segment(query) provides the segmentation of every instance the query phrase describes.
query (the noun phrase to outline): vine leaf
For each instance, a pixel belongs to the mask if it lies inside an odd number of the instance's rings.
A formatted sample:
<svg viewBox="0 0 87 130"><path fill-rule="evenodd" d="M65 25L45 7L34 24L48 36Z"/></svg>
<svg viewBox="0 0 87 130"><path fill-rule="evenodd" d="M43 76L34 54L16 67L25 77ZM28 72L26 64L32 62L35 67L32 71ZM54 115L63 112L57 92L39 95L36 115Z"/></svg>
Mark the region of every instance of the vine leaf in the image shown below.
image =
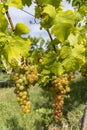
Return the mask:
<svg viewBox="0 0 87 130"><path fill-rule="evenodd" d="M54 0L37 0L40 5L44 6L48 4L52 5L57 8L58 8L62 0L55 0L55 3Z"/></svg>
<svg viewBox="0 0 87 130"><path fill-rule="evenodd" d="M6 5L11 6L13 6L17 8L23 8L22 1L23 0L7 0Z"/></svg>
<svg viewBox="0 0 87 130"><path fill-rule="evenodd" d="M71 72L72 70L72 72L76 70L78 70L79 66L79 62L78 59L70 56L71 57L67 57L62 63L62 64L64 67L66 71L67 72Z"/></svg>
<svg viewBox="0 0 87 130"><path fill-rule="evenodd" d="M8 24L7 20L4 15L0 12L0 32L5 32L5 31L7 28Z"/></svg>
<svg viewBox="0 0 87 130"><path fill-rule="evenodd" d="M71 33L70 34L68 38L68 40L71 46L73 46L78 43L78 35L75 35Z"/></svg>
<svg viewBox="0 0 87 130"><path fill-rule="evenodd" d="M56 75L57 76L58 76L64 73L65 70L64 69L61 63L56 61L54 63L49 66L50 71Z"/></svg>
<svg viewBox="0 0 87 130"><path fill-rule="evenodd" d="M22 0L22 3L25 7L25 5L30 6L32 2L32 0Z"/></svg>
<svg viewBox="0 0 87 130"><path fill-rule="evenodd" d="M51 73L57 76L61 75L64 71L64 69L62 65L57 59L57 55L53 52L48 52L50 53L47 53L43 59L44 68L48 71L44 71L47 72L49 72L48 70L50 70L50 72Z"/></svg>
<svg viewBox="0 0 87 130"><path fill-rule="evenodd" d="M61 55L59 55L61 59L65 59L66 58L70 55L72 50L71 49L69 46L63 46L61 49L60 54Z"/></svg>
<svg viewBox="0 0 87 130"><path fill-rule="evenodd" d="M6 60L10 65L13 59L15 59L19 64L21 60L21 57L26 57L28 55L28 51L30 46L30 40L28 39L24 39L19 37L19 36L16 36L12 37L7 37L9 38L8 42L5 46L3 50L3 55Z"/></svg>
<svg viewBox="0 0 87 130"><path fill-rule="evenodd" d="M24 24L20 22L18 24L17 22L15 29L14 34L19 35L25 34L29 33L29 28Z"/></svg>
<svg viewBox="0 0 87 130"><path fill-rule="evenodd" d="M75 46L72 51L73 58L74 57L75 57L79 59L80 60L82 60L82 62L85 62L85 56L84 58L85 54L85 50L84 46L80 44L79 46L79 44L75 44Z"/></svg>
<svg viewBox="0 0 87 130"><path fill-rule="evenodd" d="M80 67L85 61L85 49L83 45L76 44L74 48L71 49L71 53L68 55L67 56L62 62L62 64L64 67L67 73L68 72L78 70Z"/></svg>
<svg viewBox="0 0 87 130"><path fill-rule="evenodd" d="M48 14L50 16L48 17L55 18L56 12L55 7L51 5L47 4L49 5L45 6L42 13L44 14Z"/></svg>
<svg viewBox="0 0 87 130"><path fill-rule="evenodd" d="M83 5L84 6L81 6L79 11L82 16L85 17L83 16L87 15L87 6Z"/></svg>
<svg viewBox="0 0 87 130"><path fill-rule="evenodd" d="M32 2L31 0L7 0L6 4L9 6L13 6L17 8L23 8L23 6L28 5L26 6L30 6Z"/></svg>
<svg viewBox="0 0 87 130"><path fill-rule="evenodd" d="M52 51L53 52L48 52L43 59L43 64L44 62L45 67L49 67L49 65L51 65L56 59L56 54Z"/></svg>
<svg viewBox="0 0 87 130"><path fill-rule="evenodd" d="M62 42L65 40L66 40L70 33L71 29L74 25L75 21L75 17L74 13L70 10L66 11L63 11L58 13L55 18L54 23L54 25L52 29L52 33L56 36L59 41Z"/></svg>

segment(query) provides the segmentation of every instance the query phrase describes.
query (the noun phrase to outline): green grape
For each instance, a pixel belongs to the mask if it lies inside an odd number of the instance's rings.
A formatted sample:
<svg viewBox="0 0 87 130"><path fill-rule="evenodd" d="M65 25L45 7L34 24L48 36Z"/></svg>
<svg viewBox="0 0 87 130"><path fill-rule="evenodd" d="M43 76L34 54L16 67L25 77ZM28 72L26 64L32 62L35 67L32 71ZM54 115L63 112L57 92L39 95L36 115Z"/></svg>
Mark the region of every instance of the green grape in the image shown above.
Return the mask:
<svg viewBox="0 0 87 130"><path fill-rule="evenodd" d="M15 84L15 88L14 93L16 94L17 100L21 108L22 112L27 113L29 113L31 110L31 105L29 97L28 90L27 90L30 84L34 84L38 79L38 76L37 69L33 66L28 65L24 63L25 64L20 64L22 65L18 67L16 71L16 69L12 72L11 79Z"/></svg>
<svg viewBox="0 0 87 130"><path fill-rule="evenodd" d="M51 90L53 97L53 101L52 105L54 112L54 118L56 122L58 122L62 115L62 110L64 103L64 98L66 93L70 92L70 89L69 84L75 77L71 74L67 75L69 74L64 74L54 80L52 81L52 85Z"/></svg>

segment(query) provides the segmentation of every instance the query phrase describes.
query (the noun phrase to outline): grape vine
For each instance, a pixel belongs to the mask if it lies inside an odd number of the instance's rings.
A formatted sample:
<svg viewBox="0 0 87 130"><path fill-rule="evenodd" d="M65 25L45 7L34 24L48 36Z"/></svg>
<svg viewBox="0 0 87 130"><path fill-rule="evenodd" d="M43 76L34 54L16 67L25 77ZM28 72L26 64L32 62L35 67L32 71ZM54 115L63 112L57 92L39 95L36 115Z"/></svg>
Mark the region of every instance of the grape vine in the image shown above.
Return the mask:
<svg viewBox="0 0 87 130"><path fill-rule="evenodd" d="M62 6L61 7L63 0L50 0L44 1L46 0L16 0L11 1L7 0L7 1L2 0L1 2L0 0L0 19L1 17L0 24L0 53L1 59L6 69L11 75L11 80L14 82L15 86L15 91L14 91L17 97L17 100L19 103L23 112L26 113L31 111L31 106L30 99L28 94L28 90L29 86L33 85L37 82L45 91L51 91L53 98L52 107L53 105L54 115L55 120L57 123L62 115L62 110L64 102L64 98L66 94L70 92L69 83L75 78L73 74L76 71L80 71L80 68L83 76L87 77L87 64L85 64L87 61L86 50L87 52L87 9L86 5L87 3L80 0L79 1L73 0L72 2L73 10L64 10ZM40 29L45 29L45 30L49 36L49 40L46 41L40 38L31 38L31 36L30 36L26 38L22 37L23 34L28 34L29 32L29 28L24 24L20 22L16 24L15 29L10 16L10 12L8 12L9 7L12 6L14 7L22 10L25 5L29 7L34 4L35 8L35 14L33 15L34 19L39 19L40 23ZM20 62L22 57L30 62L29 63L29 64L25 62ZM10 23L11 28L9 29L8 30L8 25ZM65 0L69 2L72 0ZM78 8L78 4L79 2L79 7ZM4 15L7 14L7 17ZM37 66L37 69L34 67ZM8 22L9 19L9 23Z"/></svg>

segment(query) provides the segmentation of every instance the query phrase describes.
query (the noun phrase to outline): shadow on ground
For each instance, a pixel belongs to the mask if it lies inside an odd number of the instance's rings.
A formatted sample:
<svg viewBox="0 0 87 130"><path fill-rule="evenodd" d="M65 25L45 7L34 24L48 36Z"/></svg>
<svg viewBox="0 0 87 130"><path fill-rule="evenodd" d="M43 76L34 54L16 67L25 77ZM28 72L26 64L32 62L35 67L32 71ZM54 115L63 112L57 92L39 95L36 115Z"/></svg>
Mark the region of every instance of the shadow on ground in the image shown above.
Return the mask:
<svg viewBox="0 0 87 130"><path fill-rule="evenodd" d="M74 105L74 107L77 107L81 104L85 104L87 100L87 78L81 77L79 77L75 79L70 85L71 91L67 96L67 98L65 98L65 104L64 106L67 110L68 108L68 111L72 110Z"/></svg>

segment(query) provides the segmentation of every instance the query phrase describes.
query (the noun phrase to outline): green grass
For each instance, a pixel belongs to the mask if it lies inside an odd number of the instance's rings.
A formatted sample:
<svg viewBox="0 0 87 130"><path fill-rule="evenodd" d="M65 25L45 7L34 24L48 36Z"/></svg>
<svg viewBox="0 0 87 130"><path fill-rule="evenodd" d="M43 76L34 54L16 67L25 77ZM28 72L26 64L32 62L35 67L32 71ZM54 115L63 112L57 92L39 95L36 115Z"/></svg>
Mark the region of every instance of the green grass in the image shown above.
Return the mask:
<svg viewBox="0 0 87 130"><path fill-rule="evenodd" d="M0 81L4 80L8 80L9 79L9 75L8 75L5 73L0 72Z"/></svg>
<svg viewBox="0 0 87 130"><path fill-rule="evenodd" d="M52 116L51 100L51 96L50 93L46 92L43 91L43 90L36 86L37 87L31 87L30 92L30 98L32 105L32 112L29 114L23 114L21 111L20 107L17 102L16 99L16 97L13 91L14 91L14 88L0 88L0 130L53 130L50 128L55 127L56 129L57 130L79 130L78 125L78 123L83 113L84 108L87 97L87 81L86 79L82 77L79 77L70 85L71 89L71 93L66 96L63 111L63 116L60 121L56 124L53 119Z"/></svg>
<svg viewBox="0 0 87 130"><path fill-rule="evenodd" d="M1 88L0 91L0 130L43 130L44 127L46 122L49 123L50 117L49 119L48 114L52 113L50 109L48 110L50 111L46 111L47 109L45 110L46 107L48 107L47 100L48 99L43 96L43 90L40 89L40 88L34 87L36 88L31 88L30 93L32 100L31 99L32 105L32 112L28 114L23 114L21 111L19 104L17 103L15 94L13 93L14 89L15 88ZM46 95L45 92L44 95ZM43 106L44 104L44 108Z"/></svg>

